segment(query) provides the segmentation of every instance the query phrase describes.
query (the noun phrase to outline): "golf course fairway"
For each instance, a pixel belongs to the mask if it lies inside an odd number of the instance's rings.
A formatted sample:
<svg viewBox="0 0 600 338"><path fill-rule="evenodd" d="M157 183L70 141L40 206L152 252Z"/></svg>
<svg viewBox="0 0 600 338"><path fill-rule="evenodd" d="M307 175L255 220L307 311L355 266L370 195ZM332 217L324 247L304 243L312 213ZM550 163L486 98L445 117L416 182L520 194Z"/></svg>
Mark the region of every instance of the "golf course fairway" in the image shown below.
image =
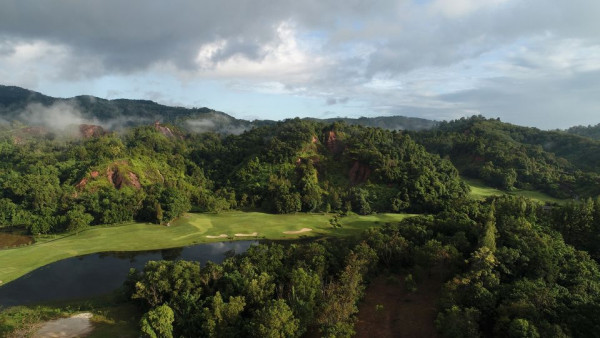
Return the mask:
<svg viewBox="0 0 600 338"><path fill-rule="evenodd" d="M131 251L150 250L181 247L195 244L221 241L262 239L283 240L309 236L350 236L358 234L370 227L398 221L410 216L409 214L379 214L363 216L357 215L344 216L339 219L342 228L333 228L329 222L334 214L312 214L308 213L286 214L270 214L255 212L227 212L216 214L186 214L168 226L144 223L131 223L112 226L94 226L75 234L38 237L35 244L22 247L0 250L0 286L20 277L37 268L67 258L93 253L113 251Z"/></svg>

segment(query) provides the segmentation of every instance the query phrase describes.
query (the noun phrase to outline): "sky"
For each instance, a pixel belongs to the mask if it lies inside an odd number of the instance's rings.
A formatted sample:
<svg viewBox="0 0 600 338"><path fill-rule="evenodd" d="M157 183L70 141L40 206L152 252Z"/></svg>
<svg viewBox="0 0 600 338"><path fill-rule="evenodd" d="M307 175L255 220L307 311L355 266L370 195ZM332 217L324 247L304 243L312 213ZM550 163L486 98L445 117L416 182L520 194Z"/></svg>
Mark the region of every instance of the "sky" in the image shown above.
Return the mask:
<svg viewBox="0 0 600 338"><path fill-rule="evenodd" d="M479 114L512 123L545 129L566 128L575 125L594 125L600 122L600 1L592 0L293 0L101 0L0 0L0 84L19 86L57 97L92 95L104 98L149 99L163 104L190 107L208 107L242 119L280 119L311 116L319 118L399 115L439 120L447 120Z"/></svg>

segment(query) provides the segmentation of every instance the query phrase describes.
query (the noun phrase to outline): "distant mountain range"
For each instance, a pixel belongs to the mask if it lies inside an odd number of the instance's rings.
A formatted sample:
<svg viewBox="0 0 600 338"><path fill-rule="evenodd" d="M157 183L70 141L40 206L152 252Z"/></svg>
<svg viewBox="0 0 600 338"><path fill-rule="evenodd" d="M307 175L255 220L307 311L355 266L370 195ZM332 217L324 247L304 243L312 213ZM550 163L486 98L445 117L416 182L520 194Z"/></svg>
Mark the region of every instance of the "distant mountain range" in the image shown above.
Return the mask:
<svg viewBox="0 0 600 338"><path fill-rule="evenodd" d="M54 128L59 128L74 124L82 124L99 125L108 130L114 130L141 125L147 125L158 121L162 123L172 124L186 131L197 132L213 131L224 133L238 133L256 126L267 125L276 121L264 120L249 121L235 118L225 113L208 108L189 108L165 106L149 100L138 100L122 99L108 100L92 96L83 95L70 98L55 98L37 92L14 86L0 86L0 123L8 124L19 122L29 126L42 126ZM309 118L310 120L328 122L343 121L349 124L383 128L390 130L423 130L433 128L438 122L426 119L400 116L384 116L386 117L336 118L321 119Z"/></svg>

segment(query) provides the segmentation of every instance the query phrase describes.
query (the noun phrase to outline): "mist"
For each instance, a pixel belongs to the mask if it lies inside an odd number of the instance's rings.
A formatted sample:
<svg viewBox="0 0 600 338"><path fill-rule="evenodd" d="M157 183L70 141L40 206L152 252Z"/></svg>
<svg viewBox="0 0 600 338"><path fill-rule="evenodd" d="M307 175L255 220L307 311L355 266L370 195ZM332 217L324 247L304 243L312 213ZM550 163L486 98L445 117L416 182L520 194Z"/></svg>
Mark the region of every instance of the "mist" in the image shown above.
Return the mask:
<svg viewBox="0 0 600 338"><path fill-rule="evenodd" d="M221 116L215 115L207 118L186 120L185 122L188 130L195 133L215 132L217 133L238 135L244 132L250 128L242 125L233 124L229 119Z"/></svg>
<svg viewBox="0 0 600 338"><path fill-rule="evenodd" d="M26 106L22 113L19 114L19 120L28 125L43 126L53 131L63 131L68 127L83 124L97 124L98 121L86 119L82 116L80 109L74 104L63 102L58 102L49 106L45 106L39 103L31 103Z"/></svg>

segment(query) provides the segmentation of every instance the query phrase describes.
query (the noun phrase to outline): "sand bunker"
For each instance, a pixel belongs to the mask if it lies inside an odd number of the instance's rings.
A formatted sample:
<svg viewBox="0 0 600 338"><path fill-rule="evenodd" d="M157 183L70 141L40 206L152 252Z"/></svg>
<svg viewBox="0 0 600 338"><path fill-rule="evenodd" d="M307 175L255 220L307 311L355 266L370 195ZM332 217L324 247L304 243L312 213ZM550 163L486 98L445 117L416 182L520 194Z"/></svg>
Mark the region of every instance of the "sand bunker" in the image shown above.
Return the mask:
<svg viewBox="0 0 600 338"><path fill-rule="evenodd" d="M287 234L298 234L306 232L309 232L313 230L310 228L302 228L301 230L295 231L286 231L282 233Z"/></svg>
<svg viewBox="0 0 600 338"><path fill-rule="evenodd" d="M249 234L244 234L240 233L234 235L237 237L254 237L258 235L257 231Z"/></svg>
<svg viewBox="0 0 600 338"><path fill-rule="evenodd" d="M90 319L93 315L89 313L81 313L68 318L64 318L46 322L32 337L36 338L75 337L83 337L89 334L93 329Z"/></svg>
<svg viewBox="0 0 600 338"><path fill-rule="evenodd" d="M220 238L226 238L229 236L226 234L221 234L217 236L214 236L208 235L205 237L211 239Z"/></svg>

